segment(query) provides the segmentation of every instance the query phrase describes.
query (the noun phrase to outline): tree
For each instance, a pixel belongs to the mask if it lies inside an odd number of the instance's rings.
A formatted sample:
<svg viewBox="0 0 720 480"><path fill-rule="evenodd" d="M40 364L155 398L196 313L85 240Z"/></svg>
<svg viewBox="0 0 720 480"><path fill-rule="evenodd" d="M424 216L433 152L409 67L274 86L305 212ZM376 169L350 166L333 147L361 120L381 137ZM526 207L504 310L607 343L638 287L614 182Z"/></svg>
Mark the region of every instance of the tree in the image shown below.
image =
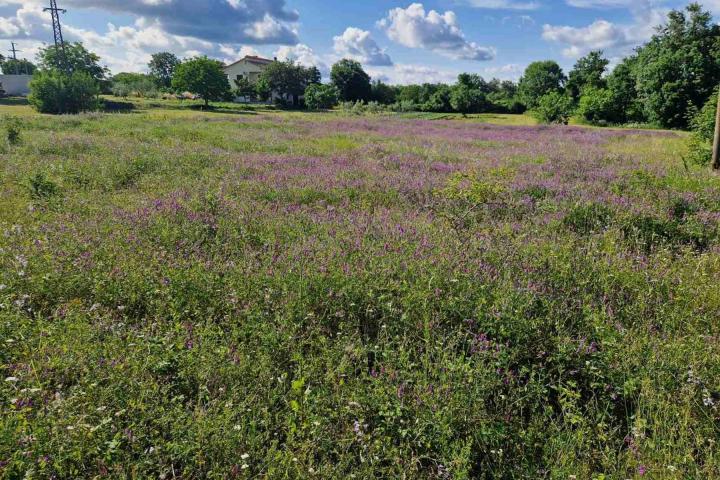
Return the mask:
<svg viewBox="0 0 720 480"><path fill-rule="evenodd" d="M450 112L453 110L452 101L452 89L447 85L441 85L430 97L422 106L423 111L437 112Z"/></svg>
<svg viewBox="0 0 720 480"><path fill-rule="evenodd" d="M335 85L327 85L312 83L307 88L305 92L305 103L308 108L313 110L326 109L332 108L338 104L340 93Z"/></svg>
<svg viewBox="0 0 720 480"><path fill-rule="evenodd" d="M307 79L308 85L313 84L322 84L322 76L320 70L316 66L312 66L306 69L307 75Z"/></svg>
<svg viewBox="0 0 720 480"><path fill-rule="evenodd" d="M463 83L457 83L452 89L450 95L450 104L454 110L465 115L469 113L477 113L483 111L487 104L486 98L484 93L478 89L474 89Z"/></svg>
<svg viewBox="0 0 720 480"><path fill-rule="evenodd" d="M386 105L392 104L396 102L398 94L398 89L379 80L377 80L372 82L371 87L371 99L381 104Z"/></svg>
<svg viewBox="0 0 720 480"><path fill-rule="evenodd" d="M688 141L689 159L692 163L705 166L711 163L713 151L713 143L715 130L717 106L717 94L713 94L708 100L704 106L691 120L690 125L692 132Z"/></svg>
<svg viewBox="0 0 720 480"><path fill-rule="evenodd" d="M617 121L621 123L632 121L640 122L644 120L643 113L643 107L638 97L636 86L635 70L636 56L626 57L620 64L619 63L607 78L607 85L612 94L614 102L616 106L618 116Z"/></svg>
<svg viewBox="0 0 720 480"><path fill-rule="evenodd" d="M605 122L614 123L620 121L621 117L619 110L612 91L608 89L591 86L585 86L582 91L578 106L578 113L587 121L594 124L599 124Z"/></svg>
<svg viewBox="0 0 720 480"><path fill-rule="evenodd" d="M268 65L260 75L258 83L260 89L264 96L271 92L279 95L284 98L291 97L295 106L299 103L299 98L305 91L308 85L315 83L317 70L313 68L306 68L290 60L283 62L274 62Z"/></svg>
<svg viewBox="0 0 720 480"><path fill-rule="evenodd" d="M98 105L97 97L99 93L98 81L85 71L76 71L69 74L61 70L52 69L50 70L43 70L36 73L30 83L30 94L28 98L30 104L41 113L62 114L73 114L85 111L97 109Z"/></svg>
<svg viewBox="0 0 720 480"><path fill-rule="evenodd" d="M230 94L230 87L228 79L223 70L223 65L221 62L204 57L197 57L186 61L177 66L172 82L172 87L178 90L189 91L198 95L205 101L205 107L209 106L209 101L219 101L228 98Z"/></svg>
<svg viewBox="0 0 720 480"><path fill-rule="evenodd" d="M609 61L603 55L601 50L591 52L586 56L579 59L575 64L573 70L569 73L568 80L566 87L572 98L577 101L582 93L582 91L585 87L604 88L606 83L603 77L607 68Z"/></svg>
<svg viewBox="0 0 720 480"><path fill-rule="evenodd" d="M337 87L340 92L342 101L365 101L371 99L371 90L370 77L363 69L360 63L356 61L348 59L343 59L332 66L331 73L331 79L333 84Z"/></svg>
<svg viewBox="0 0 720 480"><path fill-rule="evenodd" d="M565 81L565 77L560 66L555 61L548 60L531 63L526 69L523 76L520 80L518 87L518 91L521 99L526 104L528 108L533 109L538 105L540 98L550 93L562 91L563 85Z"/></svg>
<svg viewBox="0 0 720 480"><path fill-rule="evenodd" d="M0 60L0 67L2 67L2 74L21 74L32 75L36 71L37 67L31 62L25 59L16 60L14 59L7 59L3 60Z"/></svg>
<svg viewBox="0 0 720 480"><path fill-rule="evenodd" d="M561 124L566 125L569 121L572 111L572 100L566 95L557 91L551 91L551 92L539 98L537 104L532 113L541 123L550 124Z"/></svg>
<svg viewBox="0 0 720 480"><path fill-rule="evenodd" d="M234 82L236 88L234 93L236 97L240 97L249 98L254 97L256 93L256 89L254 84L246 77L237 78Z"/></svg>
<svg viewBox="0 0 720 480"><path fill-rule="evenodd" d="M637 50L637 57L634 67L637 91L649 121L653 122L665 127L684 128L688 126L688 118L705 104L720 81L720 27L712 21L712 15L706 11L696 2L686 7L685 11L672 10L668 15L667 23L658 30L649 43Z"/></svg>
<svg viewBox="0 0 720 480"><path fill-rule="evenodd" d="M157 82L160 87L169 88L172 84L172 80L176 69L181 63L177 56L169 52L160 52L152 55L148 66L150 74Z"/></svg>
<svg viewBox="0 0 720 480"><path fill-rule="evenodd" d="M57 70L66 71L67 67L67 73L82 72L87 74L96 81L101 84L107 83L107 77L109 70L105 67L100 65L100 57L94 53L87 50L82 43L67 43L64 47L66 63L63 59L62 53L53 45L41 48L37 56L38 60L38 67L43 70Z"/></svg>

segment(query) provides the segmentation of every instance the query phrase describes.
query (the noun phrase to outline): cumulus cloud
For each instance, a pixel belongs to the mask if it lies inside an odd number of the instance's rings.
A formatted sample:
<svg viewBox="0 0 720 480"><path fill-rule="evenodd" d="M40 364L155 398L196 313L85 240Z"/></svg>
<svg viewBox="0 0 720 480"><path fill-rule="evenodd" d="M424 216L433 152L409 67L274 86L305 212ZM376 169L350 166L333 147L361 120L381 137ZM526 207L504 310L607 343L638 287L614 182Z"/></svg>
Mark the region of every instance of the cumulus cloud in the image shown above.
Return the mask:
<svg viewBox="0 0 720 480"><path fill-rule="evenodd" d="M563 55L570 58L577 58L593 50L600 49L604 50L625 49L640 44L649 40L655 31L655 27L663 23L667 12L660 10L650 9L636 12L634 24L617 24L601 19L583 27L544 25L542 36L544 40L564 45Z"/></svg>
<svg viewBox="0 0 720 480"><path fill-rule="evenodd" d="M204 40L221 43L270 44L295 44L299 40L295 25L299 18L298 12L287 8L285 0L121 0L63 0L63 6L69 8L96 8L114 12L138 16L158 23L162 29L171 34L186 37L193 37ZM0 0L0 5L18 4L25 6L41 6L40 0Z"/></svg>
<svg viewBox="0 0 720 480"><path fill-rule="evenodd" d="M380 48L369 32L353 27L348 27L342 35L334 37L334 51L342 57L356 60L366 65L373 66L389 66L393 64L392 60L385 50Z"/></svg>
<svg viewBox="0 0 720 480"><path fill-rule="evenodd" d="M501 66L493 67L489 67L484 69L485 74L494 78L498 78L502 80L518 80L522 74L524 70L523 66L516 64L507 64Z"/></svg>
<svg viewBox="0 0 720 480"><path fill-rule="evenodd" d="M450 10L442 14L432 10L426 12L423 5L419 3L413 3L407 9L395 8L388 13L387 17L378 22L378 26L384 30L390 39L404 46L411 48L424 48L448 57L457 59L481 61L490 60L495 57L495 50L492 48L480 46L474 42L468 41L459 26L456 14Z"/></svg>
<svg viewBox="0 0 720 480"><path fill-rule="evenodd" d="M429 83L453 83L456 81L459 71L442 70L427 66L410 64L396 64L388 68L368 68L367 71L374 80L380 80L387 83L402 85Z"/></svg>
<svg viewBox="0 0 720 480"><path fill-rule="evenodd" d="M294 46L281 46L273 55L280 60L292 60L303 66L308 67L314 66L318 68L323 76L328 76L330 69L327 63L316 54L312 48L304 44L298 44Z"/></svg>

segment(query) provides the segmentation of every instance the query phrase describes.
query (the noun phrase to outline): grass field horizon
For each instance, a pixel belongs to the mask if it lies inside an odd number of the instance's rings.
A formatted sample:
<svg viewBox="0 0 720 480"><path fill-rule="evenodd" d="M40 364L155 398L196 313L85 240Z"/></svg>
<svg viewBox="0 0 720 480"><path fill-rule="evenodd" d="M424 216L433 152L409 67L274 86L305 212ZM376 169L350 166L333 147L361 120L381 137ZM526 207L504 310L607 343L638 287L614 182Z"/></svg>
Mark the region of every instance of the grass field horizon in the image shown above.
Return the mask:
<svg viewBox="0 0 720 480"><path fill-rule="evenodd" d="M3 120L0 161L0 478L250 479L299 478L537 479L720 478L720 178L686 162L686 135L677 131L537 125L530 116L312 113L224 105L203 112L178 101L135 101L129 113L41 116L19 101L0 103Z"/></svg>

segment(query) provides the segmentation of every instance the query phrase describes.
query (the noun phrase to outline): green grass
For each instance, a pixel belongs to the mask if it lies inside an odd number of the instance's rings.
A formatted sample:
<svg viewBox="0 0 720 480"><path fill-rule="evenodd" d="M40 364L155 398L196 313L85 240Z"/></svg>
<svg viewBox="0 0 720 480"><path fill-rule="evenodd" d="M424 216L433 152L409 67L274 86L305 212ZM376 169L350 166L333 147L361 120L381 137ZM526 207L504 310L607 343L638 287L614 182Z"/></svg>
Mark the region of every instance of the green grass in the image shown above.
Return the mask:
<svg viewBox="0 0 720 480"><path fill-rule="evenodd" d="M57 117L36 114L18 100L3 100L1 108L19 119L0 124L0 478L237 479L279 478L558 479L720 478L720 178L683 162L686 137L674 133L567 127L534 127L528 116L347 115L340 112L306 113L224 104L211 111L199 111L194 101L134 100L130 112ZM19 138L8 134L8 125L19 125Z"/></svg>

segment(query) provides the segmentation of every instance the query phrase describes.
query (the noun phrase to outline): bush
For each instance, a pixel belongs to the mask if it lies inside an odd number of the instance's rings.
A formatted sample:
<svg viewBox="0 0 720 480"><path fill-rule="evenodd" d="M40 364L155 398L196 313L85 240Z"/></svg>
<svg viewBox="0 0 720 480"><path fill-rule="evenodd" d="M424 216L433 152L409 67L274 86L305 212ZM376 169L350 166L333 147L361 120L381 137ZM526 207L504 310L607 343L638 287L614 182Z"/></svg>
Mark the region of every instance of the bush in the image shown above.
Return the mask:
<svg viewBox="0 0 720 480"><path fill-rule="evenodd" d="M21 127L22 125L20 119L13 117L5 117L3 121L7 140L10 145L16 145L20 143L21 137Z"/></svg>
<svg viewBox="0 0 720 480"><path fill-rule="evenodd" d="M536 107L533 111L533 115L542 123L549 124L560 124L567 125L573 110L572 105L572 100L566 95L556 92L552 92L540 98Z"/></svg>
<svg viewBox="0 0 720 480"><path fill-rule="evenodd" d="M44 70L36 73L30 83L29 103L39 112L53 114L75 114L84 111L96 110L98 106L99 87L97 81L85 72L75 72L69 75L63 72L55 70Z"/></svg>
<svg viewBox="0 0 720 480"><path fill-rule="evenodd" d="M305 103L307 107L312 110L329 109L337 105L339 100L340 92L334 85L310 84L305 91Z"/></svg>
<svg viewBox="0 0 720 480"><path fill-rule="evenodd" d="M717 104L717 95L713 95L706 103L700 111L691 120L690 124L692 131L689 141L689 162L699 165L707 165L711 162L712 156L712 145L714 137L715 119Z"/></svg>
<svg viewBox="0 0 720 480"><path fill-rule="evenodd" d="M578 112L586 121L593 124L614 123L618 121L619 113L617 110L617 105L613 93L607 89L592 87L588 87L583 90L582 95L579 101Z"/></svg>

